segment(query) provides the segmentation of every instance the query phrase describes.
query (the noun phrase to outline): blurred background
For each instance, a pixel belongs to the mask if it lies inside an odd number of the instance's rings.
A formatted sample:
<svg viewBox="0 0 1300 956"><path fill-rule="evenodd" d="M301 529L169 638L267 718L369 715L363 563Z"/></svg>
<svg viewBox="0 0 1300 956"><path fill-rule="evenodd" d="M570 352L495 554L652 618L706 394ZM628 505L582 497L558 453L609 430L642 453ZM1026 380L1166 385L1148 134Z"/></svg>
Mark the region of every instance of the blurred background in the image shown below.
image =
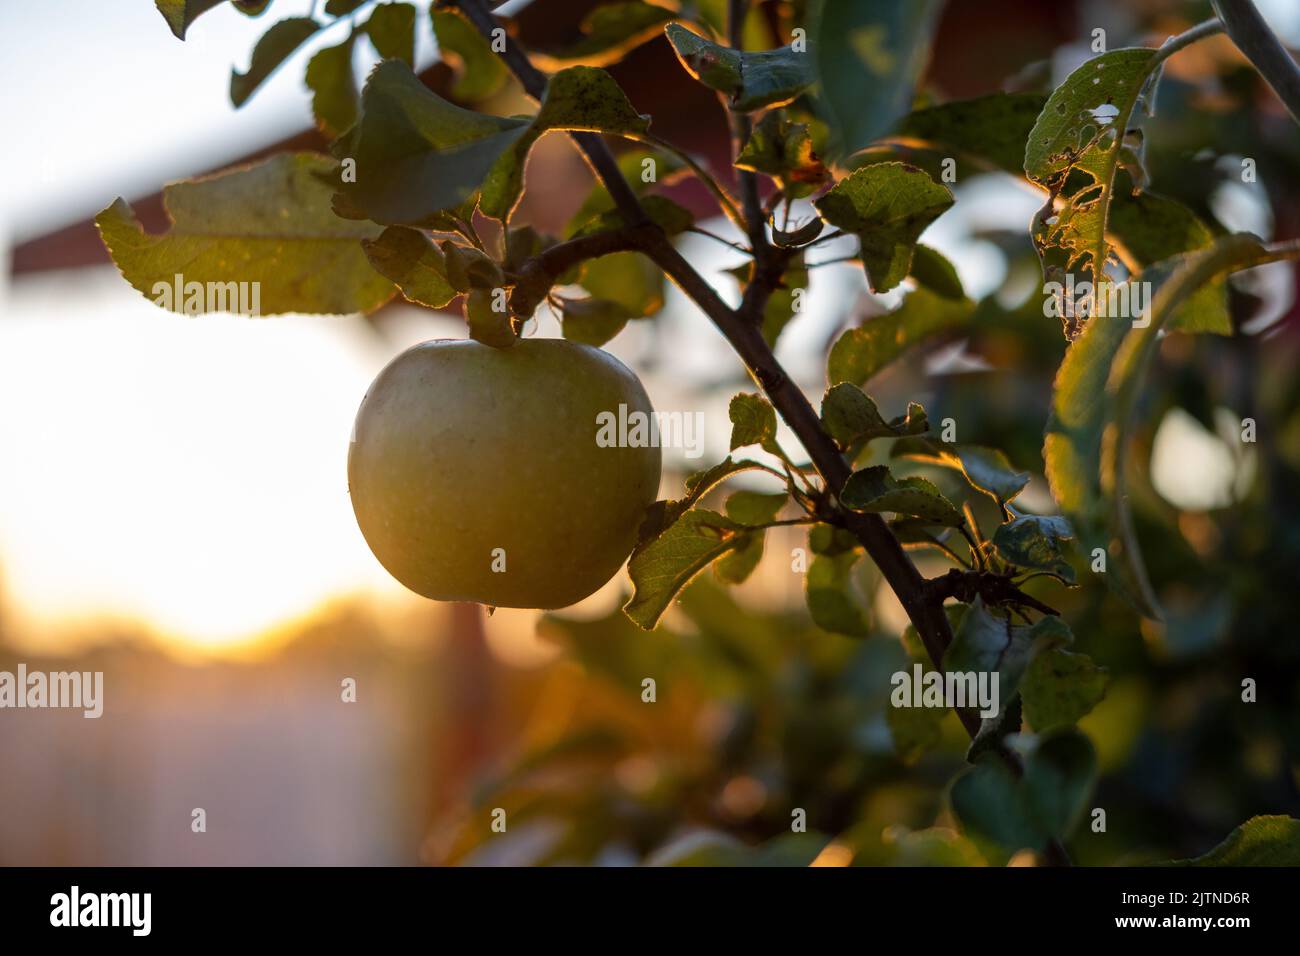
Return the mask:
<svg viewBox="0 0 1300 956"><path fill-rule="evenodd" d="M873 633L862 640L829 635L811 625L790 553L805 544L798 529L773 529L757 574L734 590L701 575L653 634L621 617L626 575L561 614L433 604L401 590L371 556L352 519L344 467L352 418L369 382L391 357L420 340L465 334L461 318L394 303L371 317L177 317L144 300L116 275L90 220L119 195L131 201L151 231L164 227L159 186L286 148L320 148L298 57L236 114L226 81L268 25L221 5L177 42L149 0L61 0L51 4L6 4L0 80L8 139L0 190L0 570L0 669L103 671L104 717L86 721L78 711L0 710L0 865L758 862L814 859L823 864L981 863L978 852L955 834L942 797L968 742L952 715L933 731L932 748L912 748L886 717L890 674L906 665L903 612L864 561L857 582ZM1232 280L1236 337L1168 337L1149 388L1140 438L1150 459L1134 486L1139 533L1169 620L1145 624L1086 573L1080 589L1035 591L1066 614L1080 647L1112 673L1107 697L1082 726L1098 747L1109 830L1070 845L1082 864L1136 862L1202 853L1253 813L1300 813L1300 647L1294 628L1300 548L1300 394L1295 270L1281 264ZM1066 347L1057 321L1041 315L1041 278L1026 229L1042 197L1003 172L962 177L956 205L924 237L951 258L980 309L971 336L892 367L870 390L891 415L920 400L934 422L960 412L964 440L999 447L1035 478L1022 503L1049 511L1040 445L1053 375ZM1183 200L1218 231L1247 229L1271 240L1300 235L1300 133L1226 38L1189 48L1169 63L1146 136L1152 190ZM1210 15L1208 2L949 0L922 89L926 102L1052 87L1091 54L1092 29L1105 28L1109 47L1155 43ZM749 385L727 345L671 287L661 315L628 326L607 348L640 373L658 410L706 413L704 459L668 452L662 497L679 496L682 476L726 456L728 398ZM719 102L689 78L660 38L611 68L659 135L724 168L728 136ZM899 301L868 294L857 264L820 267L777 353L812 398L821 397L826 350L840 329ZM563 136L547 136L533 153L522 219L558 232L590 190L589 173ZM524 44L543 49L573 39L591 2L507 3ZM737 253L693 235L682 250L735 303ZM1300 7L1291 0L1257 0L1286 43L1300 47ZM436 90L449 80L421 14L416 64ZM1236 707L1242 675L1261 681L1257 705ZM685 182L672 195L704 213L708 195ZM498 113L528 109L516 87L489 104ZM311 0L276 0L270 17L308 12ZM792 809L806 810L808 834L790 837ZM1257 444L1237 440L1246 417L1257 421ZM508 811L507 833L489 829L495 807ZM1256 160L1256 182L1240 181L1244 157ZM206 832L191 831L193 809L206 810ZM645 677L656 680L657 701L641 701ZM345 679L356 680L356 702L341 699ZM375 55L358 43L358 73ZM543 315L534 334L560 334Z"/></svg>

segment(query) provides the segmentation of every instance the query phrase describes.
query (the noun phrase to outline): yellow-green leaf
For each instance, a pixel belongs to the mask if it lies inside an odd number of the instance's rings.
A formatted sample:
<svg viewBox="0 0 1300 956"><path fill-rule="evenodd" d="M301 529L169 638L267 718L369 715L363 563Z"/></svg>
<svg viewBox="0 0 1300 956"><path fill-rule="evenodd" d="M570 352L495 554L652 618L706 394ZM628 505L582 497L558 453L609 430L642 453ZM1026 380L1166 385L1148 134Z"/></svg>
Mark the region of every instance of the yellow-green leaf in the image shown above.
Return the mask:
<svg viewBox="0 0 1300 956"><path fill-rule="evenodd" d="M342 314L371 311L391 298L395 287L371 267L359 241L378 235L376 226L340 219L330 210L330 187L321 179L333 166L327 158L311 153L280 154L265 161L196 180L171 184L164 189L163 202L172 223L168 231L158 235L146 234L128 204L121 198L95 218L102 238L124 278L141 293L158 301L180 276L183 283L219 284L258 283L261 314L292 312ZM187 312L186 303L165 295L172 311ZM214 306L209 297L203 311Z"/></svg>

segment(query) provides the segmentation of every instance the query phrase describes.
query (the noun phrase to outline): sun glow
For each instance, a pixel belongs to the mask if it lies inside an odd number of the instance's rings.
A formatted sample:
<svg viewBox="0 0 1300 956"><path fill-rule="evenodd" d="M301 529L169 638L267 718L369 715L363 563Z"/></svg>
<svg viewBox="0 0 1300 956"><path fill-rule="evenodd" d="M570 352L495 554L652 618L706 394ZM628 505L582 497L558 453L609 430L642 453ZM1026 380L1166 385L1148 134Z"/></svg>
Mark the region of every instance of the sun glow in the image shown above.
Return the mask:
<svg viewBox="0 0 1300 956"><path fill-rule="evenodd" d="M302 317L255 319L221 316L187 318L163 312L138 296L108 269L30 280L10 291L0 326L0 573L6 608L39 631L101 619L132 620L191 649L233 648L338 596L354 592L401 593L370 554L354 522L347 491L346 457L352 418L373 375L396 349L376 338L359 319Z"/></svg>

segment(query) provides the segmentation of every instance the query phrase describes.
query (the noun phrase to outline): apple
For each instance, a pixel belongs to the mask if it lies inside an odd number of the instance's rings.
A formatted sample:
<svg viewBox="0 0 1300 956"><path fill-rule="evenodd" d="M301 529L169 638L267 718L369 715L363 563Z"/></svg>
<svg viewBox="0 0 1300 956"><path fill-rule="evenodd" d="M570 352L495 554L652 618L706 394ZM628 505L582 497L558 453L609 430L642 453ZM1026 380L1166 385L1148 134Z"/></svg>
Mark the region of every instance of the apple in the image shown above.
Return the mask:
<svg viewBox="0 0 1300 956"><path fill-rule="evenodd" d="M620 414L620 405L652 418L654 413L642 384L628 368L603 350L566 340L525 338L506 350L467 340L433 340L407 350L382 370L360 404L348 458L349 491L359 527L376 558L403 586L435 600L477 602L492 606L552 609L567 606L593 593L616 573L633 547L640 521L658 493L661 459L658 443L598 443L598 419Z"/></svg>

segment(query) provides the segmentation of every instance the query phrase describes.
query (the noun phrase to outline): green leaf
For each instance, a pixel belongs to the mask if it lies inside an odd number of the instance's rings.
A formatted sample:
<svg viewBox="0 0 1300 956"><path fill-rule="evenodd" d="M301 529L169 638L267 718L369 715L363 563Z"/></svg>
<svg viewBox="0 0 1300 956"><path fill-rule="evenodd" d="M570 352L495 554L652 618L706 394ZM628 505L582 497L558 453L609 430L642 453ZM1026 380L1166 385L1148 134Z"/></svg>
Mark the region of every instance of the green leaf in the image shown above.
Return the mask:
<svg viewBox="0 0 1300 956"><path fill-rule="evenodd" d="M761 559L763 552L765 533L763 529L743 534L734 550L730 551L714 563L715 576L722 582L734 585L742 583L752 574Z"/></svg>
<svg viewBox="0 0 1300 956"><path fill-rule="evenodd" d="M179 39L184 40L189 27L199 15L219 5L225 0L155 0L155 5L166 21L173 34Z"/></svg>
<svg viewBox="0 0 1300 956"><path fill-rule="evenodd" d="M725 509L728 517L741 524L753 526L764 526L776 520L778 515L790 496L785 492L770 494L743 490L734 493L726 501Z"/></svg>
<svg viewBox="0 0 1300 956"><path fill-rule="evenodd" d="M742 393L733 397L729 405L729 416L733 426L730 443L731 450L749 445L758 445L766 451L776 454L775 438L777 430L777 422L775 410L765 398L756 394Z"/></svg>
<svg viewBox="0 0 1300 956"><path fill-rule="evenodd" d="M964 289L954 266L945 256L928 246L918 243L915 247L910 273L911 277L922 287L944 298L961 301L965 296Z"/></svg>
<svg viewBox="0 0 1300 956"><path fill-rule="evenodd" d="M271 27L258 41L253 51L248 71L242 74L232 69L230 87L231 103L236 107L242 106L271 74L323 26L309 17L283 19Z"/></svg>
<svg viewBox="0 0 1300 956"><path fill-rule="evenodd" d="M818 85L816 101L832 132L835 154L840 157L860 150L890 130L910 108L917 81L926 63L943 0L910 0L904 4L890 0L855 0L851 4L834 0L812 0L808 15L808 39Z"/></svg>
<svg viewBox="0 0 1300 956"><path fill-rule="evenodd" d="M1122 486L1129 431L1142 380L1161 331L1197 290L1216 276L1296 255L1286 250L1270 251L1247 233L1220 238L1213 245L1147 268L1143 276L1154 276L1155 292L1141 328L1125 318L1096 316L1068 350L1056 378L1044 446L1046 473L1053 495L1073 525L1086 552L1102 547L1108 554L1107 582L1146 616L1159 617L1159 609L1146 575L1136 539L1132 533Z"/></svg>
<svg viewBox="0 0 1300 956"><path fill-rule="evenodd" d="M1140 193L1135 195L1118 194L1112 203L1108 228L1124 251L1142 267L1153 267L1153 275L1159 273L1166 261L1183 253L1207 247L1213 243L1214 236L1204 222L1182 203L1151 193ZM1220 277L1207 281L1167 321L1171 330L1229 335L1234 331L1228 306L1226 281ZM1142 274L1138 279L1150 281L1152 276Z"/></svg>
<svg viewBox="0 0 1300 956"><path fill-rule="evenodd" d="M673 22L666 27L666 34L684 68L702 84L729 95L732 109L745 112L782 105L791 101L813 82L812 65L808 56L789 47L759 52L742 52L715 43Z"/></svg>
<svg viewBox="0 0 1300 956"><path fill-rule="evenodd" d="M662 271L640 252L619 252L585 262L578 281L594 298L614 303L624 312L625 318L639 318L653 315L662 308L664 301L664 281Z"/></svg>
<svg viewBox="0 0 1300 956"><path fill-rule="evenodd" d="M1047 572L1070 584L1075 583L1075 572L1064 556L1063 541L1073 538L1074 534L1067 519L1060 516L1022 515L998 527L994 533L992 542L1001 558L1016 567Z"/></svg>
<svg viewBox="0 0 1300 956"><path fill-rule="evenodd" d="M406 227L392 226L386 228L375 240L362 240L362 246L371 265L377 272L394 282L408 300L436 309L444 308L459 292L447 280L445 260L440 250L422 232Z"/></svg>
<svg viewBox="0 0 1300 956"><path fill-rule="evenodd" d="M1048 98L1040 93L999 93L952 102L913 111L899 125L895 133L906 141L917 141L939 151L958 154L1018 176L1023 175L1026 143Z"/></svg>
<svg viewBox="0 0 1300 956"><path fill-rule="evenodd" d="M546 47L536 51L536 59L546 68L572 65L605 66L621 60L626 53L659 35L664 24L675 18L673 11L664 7L635 0L622 1L598 5L586 15L579 26L581 37L575 41L558 46Z"/></svg>
<svg viewBox="0 0 1300 956"><path fill-rule="evenodd" d="M1126 336L1112 362L1106 384L1106 419L1102 434L1100 486L1108 499L1108 529L1112 539L1111 556L1123 566L1126 578L1139 597L1140 608L1146 611L1159 608L1148 580L1128 509L1128 498L1124 491L1125 471L1130 436L1142 383L1152 362L1161 333L1206 283L1228 272L1249 268L1272 261L1300 258L1300 250L1293 248L1271 251L1250 234L1225 236L1210 246L1178 258L1175 263L1161 268L1161 279L1145 317L1148 322Z"/></svg>
<svg viewBox="0 0 1300 956"><path fill-rule="evenodd" d="M960 527L963 523L962 513L928 480L918 477L895 479L886 466L873 466L853 473L846 482L839 496L841 503L851 510L870 513L892 512L896 514L922 518L933 523L953 527Z"/></svg>
<svg viewBox="0 0 1300 956"><path fill-rule="evenodd" d="M729 477L742 471L762 469L762 465L755 461L744 459L737 461L728 458L719 464L692 474L685 481L686 494L682 499L656 501L648 509L638 533L638 542L635 548L639 551L665 531L712 489Z"/></svg>
<svg viewBox="0 0 1300 956"><path fill-rule="evenodd" d="M870 633L870 624L865 606L855 595L852 571L862 555L860 551L851 550L832 554L817 554L808 569L805 578L806 602L814 624L826 631L853 637L864 637Z"/></svg>
<svg viewBox="0 0 1300 956"><path fill-rule="evenodd" d="M376 65L363 90L361 117L344 148L349 148L356 165L354 182L344 181L338 186L344 203L376 222L388 225L432 226L441 213L471 201L500 157L524 135L529 125L526 119L490 116L458 107L428 90L404 62L389 59Z"/></svg>
<svg viewBox="0 0 1300 956"><path fill-rule="evenodd" d="M822 400L821 419L828 432L844 449L859 442L882 437L895 437L918 434L928 430L928 422L923 408L915 403L910 403L907 415L892 422L884 421L873 400L854 384L840 383L827 390Z"/></svg>
<svg viewBox="0 0 1300 956"><path fill-rule="evenodd" d="M325 7L325 12L332 16L342 16L352 12L370 0L327 0Z"/></svg>
<svg viewBox="0 0 1300 956"><path fill-rule="evenodd" d="M845 331L831 349L828 361L828 380L831 385L847 382L861 385L913 345L965 325L974 313L974 303L969 300L955 300L943 298L924 288L918 288L909 294L900 307L891 313L870 318L860 326Z"/></svg>
<svg viewBox="0 0 1300 956"><path fill-rule="evenodd" d="M313 95L312 104L313 114L321 130L331 137L337 137L355 124L358 110L359 94L353 70L353 52L355 44L355 34L351 34L343 43L320 49L308 63L305 80Z"/></svg>
<svg viewBox="0 0 1300 956"><path fill-rule="evenodd" d="M955 456L956 462L971 485L993 498L1001 505L1015 498L1029 482L1030 473L1015 470L1004 453L999 450L974 445L962 444L947 447L952 450L944 453Z"/></svg>
<svg viewBox="0 0 1300 956"><path fill-rule="evenodd" d="M922 756L939 744L942 738L942 725L948 714L946 709L935 707L899 707L889 706L885 714L896 754L906 764L913 764ZM925 672L933 670L922 662Z"/></svg>
<svg viewBox="0 0 1300 956"><path fill-rule="evenodd" d="M1285 816L1273 815L1253 817L1232 831L1224 841L1202 856L1190 859L1170 861L1164 865L1186 867L1233 866L1288 867L1300 866L1300 820Z"/></svg>
<svg viewBox="0 0 1300 956"><path fill-rule="evenodd" d="M457 244L451 240L443 240L440 245L444 263L446 277L453 288L462 293L466 293L473 289L494 289L503 285L504 278L499 266L493 259L478 249Z"/></svg>
<svg viewBox="0 0 1300 956"><path fill-rule="evenodd" d="M653 629L668 606L687 583L713 561L745 544L745 529L722 515L703 509L694 509L683 514L655 539L633 554L627 567L634 586L634 594L623 610L632 621L648 631Z"/></svg>
<svg viewBox="0 0 1300 956"><path fill-rule="evenodd" d="M972 743L968 759L972 759L995 738L1019 728L1018 697L1027 669L1044 651L1071 643L1073 638L1069 629L1059 618L1047 616L1028 627L1012 625L1009 619L991 614L978 596L966 609L954 629L954 639L943 658L944 671L997 673L998 677L999 714L983 719L978 734ZM1003 725L1011 718L1013 726L1008 728Z"/></svg>
<svg viewBox="0 0 1300 956"><path fill-rule="evenodd" d="M787 195L796 198L806 196L827 180L829 174L814 150L809 124L790 120L783 109L766 112L754 126L750 136L735 162L736 167L763 173L773 178Z"/></svg>
<svg viewBox="0 0 1300 956"><path fill-rule="evenodd" d="M633 192L642 197L652 185L671 183L686 169L683 163L673 156L638 147L621 152L617 158L619 169ZM578 210L570 220L565 230L566 237L571 237L588 225L603 213L616 209L615 203L602 183L596 182ZM653 169L653 178L647 179L649 169Z"/></svg>
<svg viewBox="0 0 1300 956"><path fill-rule="evenodd" d="M179 274L186 283L259 283L261 314L292 312L342 314L372 311L393 297L393 284L372 269L358 240L376 237L377 227L337 218L329 206L330 187L322 180L333 164L315 153L280 154L260 163L165 187L162 200L172 223L167 233L156 235L146 234L128 204L121 198L95 218L104 242L125 279L140 292L158 301L160 287L171 287ZM171 302L172 311L185 312L185 303Z"/></svg>
<svg viewBox="0 0 1300 956"><path fill-rule="evenodd" d="M474 288L469 291L464 300L464 315L471 338L494 348L503 349L513 347L519 341L512 325L508 310L493 308L502 301L494 289Z"/></svg>
<svg viewBox="0 0 1300 956"><path fill-rule="evenodd" d="M525 133L508 146L494 165L484 183L480 199L480 209L484 214L503 221L508 220L522 193L525 160L533 144L546 132L555 130L588 131L618 134L642 134L649 128L649 118L637 113L614 78L601 69L576 65L551 76L537 115Z"/></svg>
<svg viewBox="0 0 1300 956"><path fill-rule="evenodd" d="M375 7L365 27L366 32L375 48L382 58L399 59L414 67L414 28L416 12L414 6L407 2L382 3Z"/></svg>
<svg viewBox="0 0 1300 956"><path fill-rule="evenodd" d="M910 271L914 246L922 232L954 202L953 196L946 186L936 182L924 171L904 163L886 162L862 167L838 183L814 204L828 223L858 236L861 256L872 291L883 292L894 288Z"/></svg>
<svg viewBox="0 0 1300 956"><path fill-rule="evenodd" d="M1092 788L1096 772L1096 756L1090 741L1078 731L1068 730L1043 737L1026 759L1023 778L1017 780L999 759L988 755L955 779L950 790L950 804L964 831L986 852L1006 856L1023 847L1040 852L1051 838L1063 838L1076 826Z"/></svg>
<svg viewBox="0 0 1300 956"><path fill-rule="evenodd" d="M1051 94L1027 140L1024 166L1027 177L1048 191L1048 202L1034 218L1032 236L1043 262L1045 279L1058 282L1058 275L1081 269L1100 303L1104 286L1109 280L1105 267L1110 254L1106 231L1117 167L1127 130L1153 70L1163 61L1154 49L1122 49L1107 52L1082 64ZM1085 183L1076 189L1066 182L1072 177Z"/></svg>
<svg viewBox="0 0 1300 956"><path fill-rule="evenodd" d="M566 339L598 347L603 345L618 334L625 326L630 316L627 308L620 303L598 298L562 299L562 331Z"/></svg>
<svg viewBox="0 0 1300 956"><path fill-rule="evenodd" d="M684 231L694 225L694 214L666 196L650 195L642 198L641 205L648 219L658 225L670 236ZM572 233L573 237L577 237L620 228L626 225L625 219L619 210L611 208L597 214Z"/></svg>
<svg viewBox="0 0 1300 956"><path fill-rule="evenodd" d="M1025 720L1039 733L1073 724L1089 713L1104 696L1107 682L1107 671L1094 663L1087 655L1069 652L1058 646L1043 649L1035 654L1025 670L1019 689L1023 703Z"/></svg>
<svg viewBox="0 0 1300 956"><path fill-rule="evenodd" d="M486 38L457 10L443 10L431 8L433 29L441 59L447 63L449 53L459 60L459 70L450 92L458 100L471 102L484 99L496 93L504 84L509 74L507 69Z"/></svg>

